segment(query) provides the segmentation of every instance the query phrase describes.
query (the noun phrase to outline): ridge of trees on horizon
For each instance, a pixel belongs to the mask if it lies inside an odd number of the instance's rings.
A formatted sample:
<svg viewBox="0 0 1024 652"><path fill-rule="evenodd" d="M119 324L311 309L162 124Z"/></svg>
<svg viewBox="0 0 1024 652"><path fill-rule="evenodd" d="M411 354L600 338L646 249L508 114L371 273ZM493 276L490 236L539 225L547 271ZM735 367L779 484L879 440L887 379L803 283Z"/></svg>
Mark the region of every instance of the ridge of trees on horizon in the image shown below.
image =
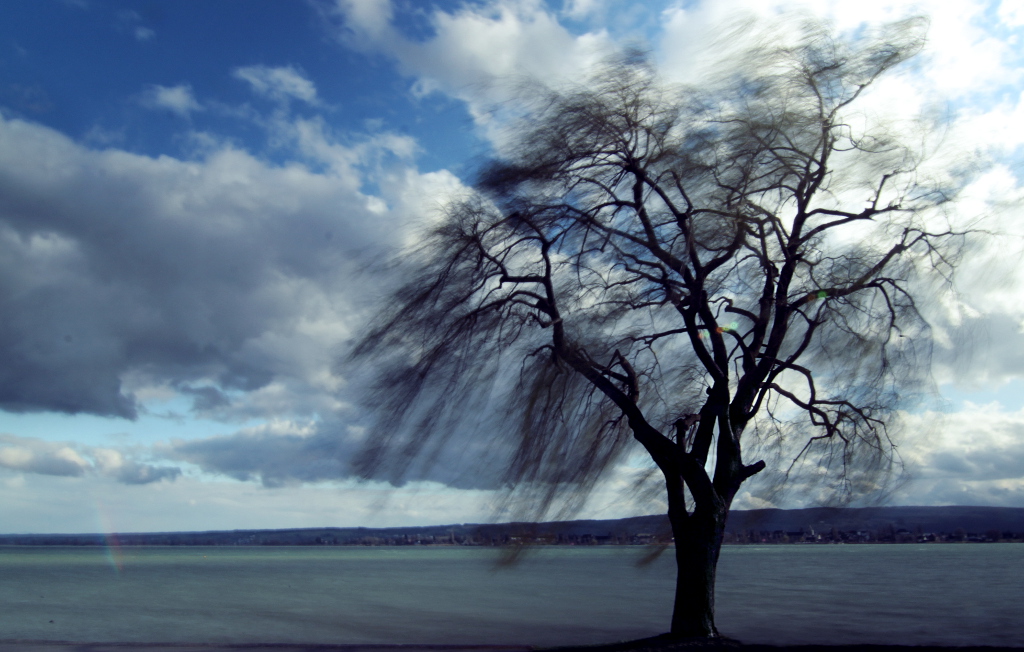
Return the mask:
<svg viewBox="0 0 1024 652"><path fill-rule="evenodd" d="M501 546L522 544L541 545L635 545L672 543L666 515L654 515L620 519L533 523L456 524L415 527L370 528L366 527L228 530L222 531L94 534L20 534L0 535L0 545L163 546L261 546L294 545L298 546L425 545L468 545ZM724 544L819 542L882 543L1024 541L1024 508L914 507L849 508L816 508L789 510L735 510L724 538Z"/></svg>

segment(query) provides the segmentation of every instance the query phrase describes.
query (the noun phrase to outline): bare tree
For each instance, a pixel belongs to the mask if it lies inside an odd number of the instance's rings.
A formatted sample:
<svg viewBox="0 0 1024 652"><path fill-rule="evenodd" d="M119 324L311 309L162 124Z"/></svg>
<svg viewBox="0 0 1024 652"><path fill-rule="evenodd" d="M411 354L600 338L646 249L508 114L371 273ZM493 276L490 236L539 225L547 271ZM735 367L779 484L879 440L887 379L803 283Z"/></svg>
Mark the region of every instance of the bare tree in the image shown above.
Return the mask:
<svg viewBox="0 0 1024 652"><path fill-rule="evenodd" d="M922 21L892 24L856 42L838 42L821 29L808 29L799 46L752 49L746 66L703 92L668 87L640 54L621 55L584 87L545 92L518 130L512 152L484 166L473 195L453 203L403 271L406 280L354 352L378 367L377 382L370 401L379 416L360 462L363 473L378 472L382 460L428 460L451 433L475 423L482 412L497 415L475 438L512 443L504 482L541 517L555 504L575 506L602 474L638 443L663 476L678 570L671 635L713 638L715 573L729 508L744 481L765 469L765 461L745 462L742 451L797 445L783 476L800 462L836 477L833 488L848 495L874 483L898 462L886 423L893 412L927 375L930 332L915 303L914 288L923 271L949 279L961 237L936 216L953 191L920 180L917 154L878 125L866 125L854 106L877 79L921 49Z"/></svg>

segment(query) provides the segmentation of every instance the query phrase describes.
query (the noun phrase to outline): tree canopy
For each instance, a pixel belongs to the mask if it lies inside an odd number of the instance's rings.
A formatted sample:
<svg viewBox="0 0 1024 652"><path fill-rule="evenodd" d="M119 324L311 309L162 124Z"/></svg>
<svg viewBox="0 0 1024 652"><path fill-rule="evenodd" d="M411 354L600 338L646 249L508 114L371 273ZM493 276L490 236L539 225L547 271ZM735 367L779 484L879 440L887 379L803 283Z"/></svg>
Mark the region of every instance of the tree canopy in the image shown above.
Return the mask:
<svg viewBox="0 0 1024 652"><path fill-rule="evenodd" d="M921 49L922 22L905 20L856 41L839 41L820 28L806 28L797 46L752 48L741 66L697 89L664 84L646 57L630 52L611 60L585 85L538 91L528 117L516 126L509 148L482 168L472 194L452 202L404 266L402 285L354 352L380 366L371 402L379 416L361 463L368 474L386 459L411 461L431 452L456 430L477 427L473 437L510 445L504 483L540 517L553 505L576 507L602 474L638 443L664 476L679 561L683 539L702 542L711 588L725 516L741 484L766 466L744 458L744 451L793 453L776 471L784 477L798 463L808 463L845 496L869 489L895 464L889 417L927 380L931 334L917 304L924 274L950 279L963 236L944 220L940 208L954 195L956 183L928 180L919 172L920 154L858 104L874 82ZM673 632L714 632L713 622L686 623L673 617Z"/></svg>

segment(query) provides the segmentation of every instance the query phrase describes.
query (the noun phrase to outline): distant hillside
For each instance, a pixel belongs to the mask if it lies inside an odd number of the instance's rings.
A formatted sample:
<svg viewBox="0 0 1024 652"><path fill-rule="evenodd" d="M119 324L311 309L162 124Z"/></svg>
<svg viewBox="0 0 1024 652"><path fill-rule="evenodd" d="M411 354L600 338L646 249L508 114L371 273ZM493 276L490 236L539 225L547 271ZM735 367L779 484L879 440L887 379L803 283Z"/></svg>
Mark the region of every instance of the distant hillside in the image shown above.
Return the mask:
<svg viewBox="0 0 1024 652"><path fill-rule="evenodd" d="M230 545L428 545L433 544L500 545L518 542L544 544L637 544L669 541L671 536L666 515L652 515L613 520L584 520L536 523L462 524L421 527L391 528L307 528L299 529L211 531L207 532L42 534L0 535L0 545ZM734 510L730 515L726 527L726 543L769 542L776 543L837 540L846 541L983 540L1024 540L1024 508L951 506L947 507L903 507ZM928 539L927 534L942 535Z"/></svg>
<svg viewBox="0 0 1024 652"><path fill-rule="evenodd" d="M926 532L954 533L958 529L963 529L969 533L984 533L990 530L1008 531L1016 533L1024 532L1024 508L945 506L941 507L885 507L863 508L817 508L790 510L771 509L735 511L730 514L726 529L736 533L752 529L768 531L780 530L793 531L813 527L820 531L825 528L835 528L842 531L856 530L875 531L892 526L910 531L920 529Z"/></svg>
<svg viewBox="0 0 1024 652"><path fill-rule="evenodd" d="M932 507L900 507L732 510L726 525L726 532L734 537L752 532L763 533L785 532L822 533L830 534L833 529L839 532L855 532L889 534L900 531L954 535L959 531L966 535L980 536L997 531L1006 538L1024 539L1024 508L954 506ZM552 523L502 525L489 527L523 527L544 534L569 534L582 535L586 533L616 536L623 533L636 534L669 535L670 529L666 515L652 515L615 520L588 520Z"/></svg>

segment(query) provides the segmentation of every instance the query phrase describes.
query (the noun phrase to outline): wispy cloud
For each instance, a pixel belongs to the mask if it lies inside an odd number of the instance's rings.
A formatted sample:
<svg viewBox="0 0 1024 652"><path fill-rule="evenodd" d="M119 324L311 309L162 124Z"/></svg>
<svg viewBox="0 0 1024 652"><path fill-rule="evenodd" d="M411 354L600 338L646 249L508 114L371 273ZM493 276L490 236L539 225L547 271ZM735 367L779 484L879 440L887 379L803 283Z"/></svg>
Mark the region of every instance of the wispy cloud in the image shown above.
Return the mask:
<svg viewBox="0 0 1024 652"><path fill-rule="evenodd" d="M260 65L236 68L233 73L235 77L248 83L257 94L279 101L284 101L295 99L311 104L316 104L318 100L315 85L297 69L291 66L271 67Z"/></svg>
<svg viewBox="0 0 1024 652"><path fill-rule="evenodd" d="M139 41L148 41L152 39L156 36L155 30L143 24L143 17L137 12L133 10L125 10L117 13L117 28L121 31L129 34Z"/></svg>
<svg viewBox="0 0 1024 652"><path fill-rule="evenodd" d="M204 110L202 106L194 97L191 86L187 84L180 84L175 86L152 85L146 88L140 99L141 104L147 108L170 111L187 119L192 112Z"/></svg>

